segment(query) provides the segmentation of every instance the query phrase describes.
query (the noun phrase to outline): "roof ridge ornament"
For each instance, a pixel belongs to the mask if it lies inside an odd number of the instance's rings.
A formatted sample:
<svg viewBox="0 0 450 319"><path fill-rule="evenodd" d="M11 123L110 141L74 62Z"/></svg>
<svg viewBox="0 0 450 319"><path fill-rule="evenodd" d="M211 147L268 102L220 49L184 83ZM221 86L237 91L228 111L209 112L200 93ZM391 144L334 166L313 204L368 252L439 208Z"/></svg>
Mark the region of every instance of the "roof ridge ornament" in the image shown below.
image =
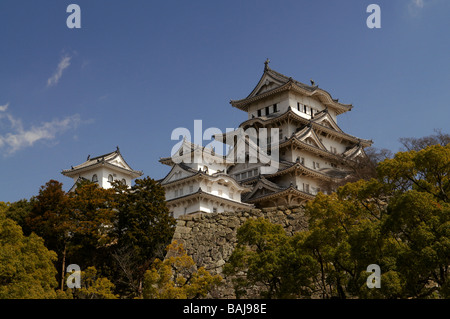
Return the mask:
<svg viewBox="0 0 450 319"><path fill-rule="evenodd" d="M265 64L264 71L267 71L269 68L268 64L270 63L270 59L268 57L264 63Z"/></svg>

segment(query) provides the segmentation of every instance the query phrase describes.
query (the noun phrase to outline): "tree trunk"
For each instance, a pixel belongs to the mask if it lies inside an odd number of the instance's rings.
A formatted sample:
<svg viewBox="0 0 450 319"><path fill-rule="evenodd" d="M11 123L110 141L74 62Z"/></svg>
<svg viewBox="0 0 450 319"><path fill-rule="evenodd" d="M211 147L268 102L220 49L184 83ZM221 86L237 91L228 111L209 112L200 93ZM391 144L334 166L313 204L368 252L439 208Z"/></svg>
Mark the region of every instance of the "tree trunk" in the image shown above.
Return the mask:
<svg viewBox="0 0 450 319"><path fill-rule="evenodd" d="M66 250L66 244L64 245L63 256L62 264L61 275L61 289L63 292L64 288L64 282L65 266Z"/></svg>

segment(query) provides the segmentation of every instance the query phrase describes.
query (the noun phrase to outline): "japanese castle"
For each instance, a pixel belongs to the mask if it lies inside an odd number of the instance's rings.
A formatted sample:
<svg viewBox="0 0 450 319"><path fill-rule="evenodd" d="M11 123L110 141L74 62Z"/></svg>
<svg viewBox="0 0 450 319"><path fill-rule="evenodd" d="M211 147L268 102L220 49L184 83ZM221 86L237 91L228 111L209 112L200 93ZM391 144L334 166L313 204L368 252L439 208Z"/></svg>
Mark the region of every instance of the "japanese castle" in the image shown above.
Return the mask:
<svg viewBox="0 0 450 319"><path fill-rule="evenodd" d="M351 110L353 106L349 104L343 104L332 98L328 92L319 88L312 80L310 86L270 69L268 59L265 63L264 71L256 86L245 99L229 101L232 106L247 113L248 119L239 125L239 131L214 136L216 140L229 145L229 154L225 156L215 154L213 150L207 150L201 146L184 141L178 151L170 157L161 158L160 163L171 166L170 172L160 182L165 189L167 205L175 217L186 214L232 211L252 207L270 207L300 204L314 197L326 183L345 179L350 173L348 167L360 157L365 155L364 148L372 145L372 141L358 138L344 132L337 124L337 116ZM274 157L269 168L266 160L252 161L250 154L258 152L260 140L241 133L251 130L258 131L264 128L268 131L278 128L278 143L267 152L259 152L266 156L278 152L277 162L273 165ZM234 154L234 161L228 160L230 154ZM268 146L272 141L271 136L267 136ZM202 161L193 161L193 158L202 158Z"/></svg>
<svg viewBox="0 0 450 319"><path fill-rule="evenodd" d="M304 84L271 69L267 60L264 67L264 72L253 90L243 99L229 101L232 107L247 113L248 119L240 124L236 131L215 135L215 140L228 146L228 155L218 155L213 150L184 140L179 148L172 156L160 158L159 162L172 168L159 182L165 190L167 206L175 218L181 215L199 213L218 213L245 209L296 205L312 199L319 191L326 192L323 185L345 179L350 173L349 167L365 155L364 148L372 145L372 141L363 139L347 134L338 126L337 116L351 110L353 105L341 103L311 81L311 85ZM142 175L142 171L135 171L126 163L118 148L114 152L88 159L83 164L61 171L64 175L73 178L75 184L80 179L87 179L99 183L100 187L109 188L112 180L120 180L127 185L131 185L132 180ZM259 132L264 129L272 133L262 136L253 136L248 132ZM261 145L268 145L267 150L261 151Z"/></svg>

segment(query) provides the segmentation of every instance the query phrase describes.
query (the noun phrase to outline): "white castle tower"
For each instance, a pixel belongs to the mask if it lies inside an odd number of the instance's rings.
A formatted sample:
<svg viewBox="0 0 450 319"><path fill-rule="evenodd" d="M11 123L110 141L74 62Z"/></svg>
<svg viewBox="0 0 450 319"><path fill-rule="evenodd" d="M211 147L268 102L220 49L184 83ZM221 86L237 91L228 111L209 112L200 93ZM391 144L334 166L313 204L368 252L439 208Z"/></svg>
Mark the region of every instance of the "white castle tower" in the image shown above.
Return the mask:
<svg viewBox="0 0 450 319"><path fill-rule="evenodd" d="M70 191L72 191L76 186L77 182L84 179L97 183L101 187L106 189L110 188L113 181L121 181L125 184L130 186L133 179L143 175L142 171L133 170L127 163L120 152L119 147L114 151L103 155L92 157L88 156L86 161L69 169L63 170L61 174L74 179L74 184Z"/></svg>
<svg viewBox="0 0 450 319"><path fill-rule="evenodd" d="M172 170L160 182L165 189L168 207L175 217L180 215L200 212L209 213L252 207L267 207L295 205L314 198L324 183L341 181L350 174L349 168L360 157L366 156L363 148L371 145L372 141L358 138L344 132L337 124L339 115L351 110L353 105L341 103L311 81L311 85L304 84L271 69L266 60L263 74L255 87L245 99L229 101L232 106L247 113L248 119L239 125L238 130L213 136L217 141L228 144L230 150L227 156L219 156L210 151L208 156L203 156L203 162L192 163L195 152L205 154L205 148L185 141L174 156L160 159L161 163L171 166ZM276 136L270 133L261 136L257 133L264 130L268 132L273 131L277 132ZM264 144L270 145L263 153L260 147ZM248 132L257 132L253 136ZM253 157L257 153L257 160Z"/></svg>

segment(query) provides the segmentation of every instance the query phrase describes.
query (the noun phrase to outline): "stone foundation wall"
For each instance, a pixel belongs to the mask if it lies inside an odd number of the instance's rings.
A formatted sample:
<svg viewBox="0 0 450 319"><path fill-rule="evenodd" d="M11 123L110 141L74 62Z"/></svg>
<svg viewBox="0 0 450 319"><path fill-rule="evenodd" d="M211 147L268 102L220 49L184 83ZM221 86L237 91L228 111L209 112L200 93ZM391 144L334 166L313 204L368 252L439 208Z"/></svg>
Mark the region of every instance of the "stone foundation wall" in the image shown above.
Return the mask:
<svg viewBox="0 0 450 319"><path fill-rule="evenodd" d="M282 225L288 234L307 229L307 221L305 217L301 206L294 207L282 207L266 209L253 209L246 211L204 214L181 216L177 219L177 224L173 239L183 244L189 256L191 256L196 263L198 267L204 267L212 274L220 274L224 279L223 284L209 295L212 298L235 298L235 295L231 279L222 274L222 270L223 266L231 255L236 244L236 234L237 230L247 219L252 218L264 217L275 223ZM258 291L248 291L248 297L255 298L259 297Z"/></svg>

